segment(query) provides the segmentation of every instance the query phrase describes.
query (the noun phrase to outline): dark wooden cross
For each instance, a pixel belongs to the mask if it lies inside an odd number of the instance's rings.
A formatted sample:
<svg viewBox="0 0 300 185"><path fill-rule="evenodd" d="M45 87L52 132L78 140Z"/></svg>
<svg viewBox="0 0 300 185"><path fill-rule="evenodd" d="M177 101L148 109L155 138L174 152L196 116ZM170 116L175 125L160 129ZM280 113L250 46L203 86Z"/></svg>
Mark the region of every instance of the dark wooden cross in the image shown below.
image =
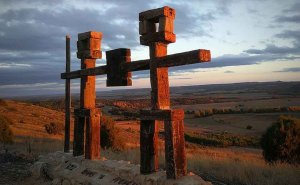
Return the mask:
<svg viewBox="0 0 300 185"><path fill-rule="evenodd" d="M102 35L100 32L87 32L78 35L77 49L78 47L77 57L81 59L81 70L73 71L67 71L61 74L61 78L66 80L66 88L70 79L81 78L80 103L80 108L75 110L74 138L73 155L75 156L84 154L87 159L95 159L100 157L100 115L101 111L95 107L95 76L107 74L107 86L125 86L132 85L131 76L132 71L150 70L151 94L151 110L141 110L140 138L141 160L141 166L140 171L144 174L149 174L158 170L158 124L164 124L165 132L165 153L167 178L177 178L186 175L186 159L184 141L184 111L181 109L174 110L170 109L170 99L168 73L168 67L178 66L203 62L209 62L211 58L210 51L202 49L171 55L167 55L167 44L175 42L176 36L173 32L174 27L173 24L175 17L175 10L165 6L166 7L146 11L139 14L139 22L140 43L150 47L150 59L135 61L131 62L131 58L130 49L122 48L117 49L106 52L107 65L103 66L95 67L95 62L97 58L101 58L100 46ZM85 146L85 152L84 152L84 125L86 125ZM69 134L66 134L65 142L69 143ZM69 100L69 94L66 94L66 100ZM66 123L66 130L70 127Z"/></svg>

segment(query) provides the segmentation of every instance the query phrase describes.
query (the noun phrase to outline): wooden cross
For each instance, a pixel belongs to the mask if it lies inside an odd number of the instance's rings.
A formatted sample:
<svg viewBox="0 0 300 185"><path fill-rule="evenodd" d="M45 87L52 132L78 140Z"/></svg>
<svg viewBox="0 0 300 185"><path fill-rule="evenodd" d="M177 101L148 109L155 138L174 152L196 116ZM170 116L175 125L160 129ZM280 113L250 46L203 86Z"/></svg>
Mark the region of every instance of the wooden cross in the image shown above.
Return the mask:
<svg viewBox="0 0 300 185"><path fill-rule="evenodd" d="M74 140L73 155L82 155L84 150L84 125L86 125L86 136L85 157L89 159L99 158L100 154L100 110L95 107L95 75L102 75L107 74L107 86L125 86L132 85L131 76L132 71L150 70L151 94L151 110L141 110L140 140L141 148L141 173L146 174L152 173L158 170L158 124L164 123L165 133L165 153L167 178L177 178L186 175L186 161L184 141L184 127L183 120L185 112L181 109L174 110L170 109L170 100L168 74L168 67L178 66L203 62L209 62L211 58L210 51L201 49L167 56L167 44L175 42L176 36L173 32L174 27L173 22L175 18L175 10L165 6L165 7L146 11L139 14L140 26L139 24L140 43L150 47L150 59L135 61L131 62L131 58L130 49L122 48L106 51L107 65L103 66L95 67L96 58L101 58L100 46L102 35L100 32L88 32L78 35L78 48L77 57L81 59L81 70L73 71L67 71L61 74L61 78L69 81L70 79L81 78L80 109L75 110ZM158 29L155 28L158 23Z"/></svg>
<svg viewBox="0 0 300 185"><path fill-rule="evenodd" d="M142 110L141 112L140 136L141 164L141 173L148 174L158 170L158 126L160 124L164 124L165 136L165 157L167 178L171 178L176 179L182 176L185 176L187 172L186 165L186 160L184 134L184 109L170 110L170 96L169 89L168 70L167 66L161 68L155 60L163 57L168 59L167 52L167 44L176 42L176 36L174 33L174 28L175 10L166 6L165 7L146 11L139 14L139 23L140 43L143 45L149 46L150 52L150 71L151 93L151 110ZM201 62L205 62L210 61L210 52L206 50L200 50L199 57ZM185 61L188 65L192 59L186 56ZM179 58L173 58L172 62L176 63Z"/></svg>

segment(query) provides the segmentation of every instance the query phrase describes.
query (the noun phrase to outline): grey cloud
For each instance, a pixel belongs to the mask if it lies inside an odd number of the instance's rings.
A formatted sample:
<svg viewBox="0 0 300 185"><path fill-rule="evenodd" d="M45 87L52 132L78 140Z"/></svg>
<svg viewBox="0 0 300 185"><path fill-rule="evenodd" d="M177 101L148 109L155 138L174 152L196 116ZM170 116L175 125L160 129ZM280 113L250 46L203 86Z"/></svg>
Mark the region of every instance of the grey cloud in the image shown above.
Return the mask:
<svg viewBox="0 0 300 185"><path fill-rule="evenodd" d="M279 73L286 72L300 72L300 67L293 67L289 68L285 68L279 71L272 71L275 72L281 72Z"/></svg>
<svg viewBox="0 0 300 185"><path fill-rule="evenodd" d="M295 15L291 16L281 16L276 18L275 21L278 22L294 23L300 23L300 15Z"/></svg>
<svg viewBox="0 0 300 185"><path fill-rule="evenodd" d="M5 20L6 24L0 29L0 31L4 33L0 47L2 48L13 50L40 50L45 51L63 49L64 35L69 32L73 38L76 38L77 33L84 32L90 30L98 30L103 32L104 36L103 42L105 42L108 46L113 48L117 47L121 47L121 43L125 47L133 47L138 45L138 38L137 29L134 29L134 22L129 21L125 23L126 25L112 23L116 15L114 17L109 15L110 19L106 18L95 11L91 10L83 10L75 9L58 12L46 11L42 11L34 9L23 9L19 10L11 10L1 15L2 20ZM121 34L125 36L124 40L118 38L115 36Z"/></svg>
<svg viewBox="0 0 300 185"><path fill-rule="evenodd" d="M0 12L0 63L12 66L9 68L0 68L0 85L21 84L64 83L60 78L60 73L64 71L65 66L65 42L64 37L68 32L71 36L71 46L72 52L76 51L76 42L78 33L90 30L101 31L104 35L102 43L107 47L103 50L123 47L134 48L139 46L138 21L138 13L142 11L157 7L161 3L166 3L159 1L142 1L138 0L130 1L124 1L114 0L106 1L102 0L76 1L77 6L71 5L70 1L48 0L50 1L38 0L11 0L9 1L0 1L0 7L2 8ZM226 1L220 0L207 2L195 0L178 2L170 1L167 5L176 9L177 13L175 21L175 32L178 37L211 37L210 32L212 23L222 16L230 16L230 6L234 1ZM170 75L175 71L181 71L185 70L192 71L196 68L207 68L256 64L264 61L291 58L290 54L300 54L296 51L299 46L296 37L299 36L296 32L287 31L276 36L279 38L285 38L294 39L294 47L279 47L270 45L261 50L257 50L249 49L244 53L237 55L226 55L215 58L213 58L211 63L196 64L187 66L182 66L174 68L170 68ZM136 78L149 78L149 71L141 71L134 74ZM203 7L203 3L214 3L213 8L205 11L195 11ZM101 6L107 8L104 10L98 10L92 5L112 5L110 6ZM79 70L79 62L73 62L71 67ZM72 59L72 61L78 60L73 52ZM30 68L23 66L19 64L29 64ZM18 68L14 67L15 64L19 65ZM117 36L122 34L122 38ZM84 4L83 8L79 6Z"/></svg>
<svg viewBox="0 0 300 185"><path fill-rule="evenodd" d="M285 39L292 39L293 46L292 47L282 46L277 46L273 44L265 45L267 46L263 49L249 49L244 51L245 53L252 54L267 54L278 55L278 58L283 58L288 55L299 55L300 53L300 33L299 31L291 30L286 30L281 33L275 35L275 37Z"/></svg>
<svg viewBox="0 0 300 185"><path fill-rule="evenodd" d="M276 72L300 72L300 67L297 67L293 68L285 68L281 70L277 71L273 71Z"/></svg>
<svg viewBox="0 0 300 185"><path fill-rule="evenodd" d="M286 13L295 13L293 12L299 13L300 7L300 2L298 2L294 4L289 8L284 10L283 12Z"/></svg>
<svg viewBox="0 0 300 185"><path fill-rule="evenodd" d="M211 62L201 63L182 66L170 68L169 71L172 72L176 71L178 72L182 71L186 72L188 71L190 72L197 71L202 68L212 68L221 67L236 66L253 65L258 64L262 62L272 62L278 60L299 60L300 57L293 57L277 55L264 54L258 55L251 55L243 53L242 54L232 55L224 55L219 57L213 58L212 58Z"/></svg>
<svg viewBox="0 0 300 185"><path fill-rule="evenodd" d="M67 6L61 5L57 2L28 0L22 2L13 0L14 1L0 2L1 7L14 7L7 10L0 11L0 22L2 26L0 28L0 63L9 65L25 63L33 67L27 68L11 68L7 70L0 69L0 85L27 83L37 83L60 82L60 73L64 71L65 51L65 36L67 33L71 35L71 46L72 52L76 51L76 42L78 33L90 30L101 31L104 36L102 42L104 46L108 46L102 50L122 47L133 48L139 46L138 21L138 13L151 8L150 3L153 7L153 1L147 1L147 2L136 0L130 3L122 1L81 1L77 3L97 3L112 4L104 11L99 11L94 7L79 9L74 6ZM173 4L169 5L177 10L177 14L175 27L177 36L184 33L191 34L206 35L205 30L198 29L190 32L196 23L197 17L189 16L190 12L178 7ZM206 13L202 15L204 20L214 20L214 15ZM72 63L74 69L79 69L79 63ZM78 60L73 52L72 58L72 62ZM42 5L49 8L36 8ZM194 24L186 24L187 20ZM35 3L35 5L31 7L31 3ZM143 74L146 72L136 73ZM55 6L59 8L51 8ZM121 39L118 35L122 35Z"/></svg>
<svg viewBox="0 0 300 185"><path fill-rule="evenodd" d="M226 71L223 72L225 73L236 73L234 71L228 70Z"/></svg>
<svg viewBox="0 0 300 185"><path fill-rule="evenodd" d="M286 39L293 39L297 42L300 43L300 32L299 30L295 31L297 30L286 30L281 33L275 35L276 37Z"/></svg>
<svg viewBox="0 0 300 185"><path fill-rule="evenodd" d="M299 48L297 47L279 47L275 45L268 45L263 49L250 49L243 51L249 54L300 54Z"/></svg>
<svg viewBox="0 0 300 185"><path fill-rule="evenodd" d="M171 78L175 80L175 79L182 80L194 79L190 77L179 77L175 78Z"/></svg>

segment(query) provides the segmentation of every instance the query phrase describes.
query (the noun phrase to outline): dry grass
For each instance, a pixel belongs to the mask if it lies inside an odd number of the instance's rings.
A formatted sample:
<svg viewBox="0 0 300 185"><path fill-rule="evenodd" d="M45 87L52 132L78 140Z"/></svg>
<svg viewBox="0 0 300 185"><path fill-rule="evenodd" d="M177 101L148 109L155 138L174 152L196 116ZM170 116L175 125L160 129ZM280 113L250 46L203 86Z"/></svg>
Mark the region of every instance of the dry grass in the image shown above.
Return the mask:
<svg viewBox="0 0 300 185"><path fill-rule="evenodd" d="M286 164L276 164L271 166L265 163L262 157L261 150L256 149L224 148L214 148L208 147L202 148L196 145L188 144L187 147L188 169L200 175L205 179L212 181L217 181L229 184L264 185L271 185L300 184L300 167ZM14 124L11 127L16 136L14 144L6 147L23 151L36 155L49 153L54 151L63 150L63 135L50 135L45 132L44 124L54 120L54 118L62 124L64 113L28 104L10 101L6 101L7 106L0 106L0 112L11 118ZM138 148L134 148L121 152L114 152L110 150L102 150L102 156L111 159L132 161L131 162L139 165L140 159L140 152ZM120 122L117 125L123 130L120 136L125 139L130 138L130 147L139 147L139 124ZM164 169L164 161L163 141L159 140L160 148L163 148L159 152L160 167ZM17 111L10 111L6 107L15 107ZM243 130L247 130L243 124ZM190 127L193 131L195 127ZM187 124L188 127L193 124ZM253 130L257 129L255 126Z"/></svg>
<svg viewBox="0 0 300 185"><path fill-rule="evenodd" d="M61 125L63 128L64 122L64 113L46 108L38 106L33 105L29 103L20 102L8 100L5 100L6 106L0 106L0 114L7 116L14 123L10 126L15 136L30 137L34 138L49 139L63 139L63 134L53 135L48 134L45 130L45 124L48 124L54 121ZM73 137L73 124L71 124L71 140ZM13 111L7 108L13 108ZM73 122L73 118L71 118L71 122Z"/></svg>
<svg viewBox="0 0 300 185"><path fill-rule="evenodd" d="M199 148L194 145L187 148L188 170L200 175L207 180L215 182L221 182L229 184L248 185L293 185L300 184L300 169L299 167L286 164L280 164L268 165L263 159L260 150L247 150L235 148L227 149L221 148ZM109 150L103 151L102 155L109 159L122 160L127 160L139 165L140 153L139 149L132 149L122 152L115 153ZM164 150L159 152L160 167L164 169Z"/></svg>
<svg viewBox="0 0 300 185"><path fill-rule="evenodd" d="M5 148L9 150L10 151L15 151L23 153L30 154L36 156L54 152L63 150L64 145L63 140L55 139L43 138L45 139L39 138L30 137L26 136L26 137L19 136L17 137L16 137L13 144L9 145L5 145Z"/></svg>
<svg viewBox="0 0 300 185"><path fill-rule="evenodd" d="M287 164L279 164L269 165L262 160L260 160L242 157L230 158L222 158L206 155L195 155L188 158L188 169L208 179L213 180L221 181L229 184L266 185L290 185L295 184L295 185L300 183L299 177L300 171L299 167L292 166Z"/></svg>

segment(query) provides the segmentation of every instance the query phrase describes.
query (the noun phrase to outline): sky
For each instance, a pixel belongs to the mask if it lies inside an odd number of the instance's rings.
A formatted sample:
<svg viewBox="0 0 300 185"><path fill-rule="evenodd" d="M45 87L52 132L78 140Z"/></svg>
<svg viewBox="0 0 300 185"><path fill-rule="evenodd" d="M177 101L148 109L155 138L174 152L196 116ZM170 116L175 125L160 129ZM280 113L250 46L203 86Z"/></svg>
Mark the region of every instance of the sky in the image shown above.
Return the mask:
<svg viewBox="0 0 300 185"><path fill-rule="evenodd" d="M246 82L283 81L300 81L300 2L296 0L204 0L191 0L187 1L171 0L107 0L21 0L0 0L0 97L64 94L64 80L60 79L60 73L65 72L65 37L68 33L71 38L71 70L78 70L80 66L80 60L76 58L76 49L77 34L88 31L98 31L103 33L102 45L103 57L97 61L97 66L105 65L105 51L120 48L130 48L132 61L149 58L149 51L148 47L140 45L138 29L139 24L138 17L139 12L164 6L168 6L176 10L175 26L176 42L168 45L168 55L198 49L210 49L212 57L211 62L182 66L169 69L170 86L178 86ZM149 71L133 72L133 86L129 88L138 88L150 87ZM97 76L97 91L103 91L128 88L127 87L106 87L106 76ZM71 92L79 93L79 80L72 80Z"/></svg>

